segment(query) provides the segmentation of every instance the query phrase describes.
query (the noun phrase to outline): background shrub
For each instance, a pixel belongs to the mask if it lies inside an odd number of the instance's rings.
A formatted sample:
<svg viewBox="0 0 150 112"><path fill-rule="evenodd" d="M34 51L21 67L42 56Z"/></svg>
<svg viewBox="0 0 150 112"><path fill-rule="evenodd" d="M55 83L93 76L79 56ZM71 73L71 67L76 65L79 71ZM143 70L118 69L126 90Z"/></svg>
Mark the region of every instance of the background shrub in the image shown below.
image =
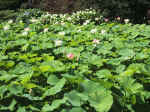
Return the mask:
<svg viewBox="0 0 150 112"><path fill-rule="evenodd" d="M147 10L148 9L150 8L150 1L148 0L131 0L133 1L125 0L96 0L96 4L97 3L99 8L105 10L107 12L107 16L110 17L114 17L112 18L119 16L121 16L123 18L130 18L132 22L137 23L141 23L145 21L146 20L146 16Z"/></svg>
<svg viewBox="0 0 150 112"><path fill-rule="evenodd" d="M146 18L147 12L147 11L150 7L150 1L148 0L131 0L133 1L125 0L56 0L52 1L48 0L42 0L36 3L36 2L31 3L30 7L27 8L39 8L50 12L51 13L70 13L89 8L93 8L97 10L101 11L101 15L103 13L105 17L108 17L109 19L113 19L119 16L124 19L129 18L131 22L136 23L142 23L147 21L147 16ZM27 0L22 1L18 0L4 0L6 1L1 0L0 3L1 10L2 9L15 9L16 7L20 7L21 3L23 2L27 2ZM28 4L24 5L27 6L27 5Z"/></svg>
<svg viewBox="0 0 150 112"><path fill-rule="evenodd" d="M50 2L49 0L45 0L45 5L43 5L45 9L46 10L55 13L63 13L65 12L70 13L78 10L82 10L88 8L93 8L100 11L105 15L103 16L109 17L109 19L114 19L116 17L121 16L119 17L126 19L124 18L128 18L134 23L142 23L146 21L147 17L146 18L147 12L148 8L149 10L150 5L150 1L148 0L131 0L133 1L125 0L65 0L65 2L62 0L63 1L58 1L56 0L56 4L54 0L53 2L55 3Z"/></svg>
<svg viewBox="0 0 150 112"><path fill-rule="evenodd" d="M94 24L99 24L103 22L104 21L104 17L103 16L100 12L95 10L96 9L89 9L78 11L74 12L76 13L69 14L65 13L67 14L51 14L47 12L37 9L28 9L26 10L22 9L17 12L18 17L17 15L16 21L20 21L20 20L25 22L28 23L32 23L29 21L33 18L36 19L40 19L43 23L44 24L49 24L62 23L66 22L74 24L87 24L91 22L96 23Z"/></svg>
<svg viewBox="0 0 150 112"><path fill-rule="evenodd" d="M7 20L11 19L15 20L17 16L18 13L13 10L1 10L0 13L0 22L3 22Z"/></svg>

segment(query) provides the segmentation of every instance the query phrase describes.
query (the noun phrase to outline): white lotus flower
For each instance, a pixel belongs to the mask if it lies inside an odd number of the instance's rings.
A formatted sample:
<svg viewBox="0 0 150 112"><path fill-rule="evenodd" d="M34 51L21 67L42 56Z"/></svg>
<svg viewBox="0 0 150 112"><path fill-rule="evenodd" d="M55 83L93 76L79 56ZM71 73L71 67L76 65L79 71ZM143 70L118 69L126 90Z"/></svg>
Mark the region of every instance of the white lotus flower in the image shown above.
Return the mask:
<svg viewBox="0 0 150 112"><path fill-rule="evenodd" d="M9 20L8 23L9 24L13 23L13 20Z"/></svg>
<svg viewBox="0 0 150 112"><path fill-rule="evenodd" d="M124 19L124 22L127 23L131 20L128 19Z"/></svg>
<svg viewBox="0 0 150 112"><path fill-rule="evenodd" d="M94 39L92 42L95 44L99 44L100 40Z"/></svg>
<svg viewBox="0 0 150 112"><path fill-rule="evenodd" d="M94 33L98 32L97 31L97 29L93 29L89 32Z"/></svg>
<svg viewBox="0 0 150 112"><path fill-rule="evenodd" d="M27 32L26 31L21 34L24 36L25 36L29 33Z"/></svg>
<svg viewBox="0 0 150 112"><path fill-rule="evenodd" d="M60 32L57 34L61 35L65 35L65 32Z"/></svg>
<svg viewBox="0 0 150 112"><path fill-rule="evenodd" d="M87 25L89 23L84 22L83 25Z"/></svg>
<svg viewBox="0 0 150 112"><path fill-rule="evenodd" d="M90 23L90 20L86 20L83 24L84 25L88 25L86 24Z"/></svg>
<svg viewBox="0 0 150 112"><path fill-rule="evenodd" d="M31 28L25 28L24 31L28 32L30 29Z"/></svg>
<svg viewBox="0 0 150 112"><path fill-rule="evenodd" d="M98 19L100 18L95 18L96 21L100 20Z"/></svg>
<svg viewBox="0 0 150 112"><path fill-rule="evenodd" d="M105 18L104 21L107 22L110 20L107 18Z"/></svg>
<svg viewBox="0 0 150 112"><path fill-rule="evenodd" d="M121 20L120 16L119 16L116 18L119 22Z"/></svg>
<svg viewBox="0 0 150 112"><path fill-rule="evenodd" d="M67 20L70 21L71 19L71 17L68 17Z"/></svg>
<svg viewBox="0 0 150 112"><path fill-rule="evenodd" d="M101 34L105 34L106 32L106 30L101 30Z"/></svg>
<svg viewBox="0 0 150 112"><path fill-rule="evenodd" d="M61 46L63 42L64 41L59 40L55 40L55 46Z"/></svg>
<svg viewBox="0 0 150 112"><path fill-rule="evenodd" d="M48 32L48 30L50 29L46 28L45 27L44 32Z"/></svg>
<svg viewBox="0 0 150 112"><path fill-rule="evenodd" d="M9 30L10 26L8 25L6 25L6 27L5 25L3 29L5 30Z"/></svg>
<svg viewBox="0 0 150 112"><path fill-rule="evenodd" d="M23 23L23 21L21 20L18 22Z"/></svg>

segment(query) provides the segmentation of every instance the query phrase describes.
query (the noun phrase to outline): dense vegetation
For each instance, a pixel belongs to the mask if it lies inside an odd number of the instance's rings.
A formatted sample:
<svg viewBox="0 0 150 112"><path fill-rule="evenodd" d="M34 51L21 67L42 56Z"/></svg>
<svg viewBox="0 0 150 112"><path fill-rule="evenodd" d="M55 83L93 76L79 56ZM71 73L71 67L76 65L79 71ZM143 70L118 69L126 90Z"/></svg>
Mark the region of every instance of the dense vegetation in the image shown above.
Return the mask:
<svg viewBox="0 0 150 112"><path fill-rule="evenodd" d="M129 20L126 19L124 23L120 24L120 18L116 19L116 21L110 22L101 16L94 10L80 11L71 15L65 14L50 14L37 10L33 10L21 10L16 18L17 19L7 21L0 23L0 101L0 112L142 112L148 112L150 105L150 91L149 87L150 81L150 26L148 25L132 25Z"/></svg>
<svg viewBox="0 0 150 112"><path fill-rule="evenodd" d="M150 18L150 14L148 18L147 17L147 12L150 8L150 1L148 0L0 0L0 10L4 9L8 9L27 8L40 8L48 11L52 13L70 13L79 10L89 8L91 7L101 11L101 13L103 13L105 17L112 19L115 17L119 16L123 18L128 18L134 23L146 23L147 19ZM31 1L33 2L28 2Z"/></svg>

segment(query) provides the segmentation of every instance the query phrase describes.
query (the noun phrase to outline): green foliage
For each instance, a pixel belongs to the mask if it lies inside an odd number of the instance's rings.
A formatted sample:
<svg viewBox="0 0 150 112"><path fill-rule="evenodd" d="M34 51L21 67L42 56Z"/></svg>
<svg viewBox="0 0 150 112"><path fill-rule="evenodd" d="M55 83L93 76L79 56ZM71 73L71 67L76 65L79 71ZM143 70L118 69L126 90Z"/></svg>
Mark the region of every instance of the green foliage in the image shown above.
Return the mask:
<svg viewBox="0 0 150 112"><path fill-rule="evenodd" d="M142 105L148 105L146 109L147 111L149 107L150 91L149 87L150 81L150 58L149 60L150 52L149 46L150 42L149 36L150 34L150 25L133 25L129 23L124 24L104 22L99 18L101 24L96 25L97 20L87 16L93 14L90 12L86 13L82 20L82 13L78 12L77 14L70 15L53 15L41 13L41 16L28 16L20 16L14 21L11 20L0 23L0 103L0 111L23 112L122 112L129 112L127 111L136 112L142 112L138 108ZM77 21L83 21L78 23Z"/></svg>
<svg viewBox="0 0 150 112"><path fill-rule="evenodd" d="M0 22L4 22L3 21L11 19L15 19L17 17L17 13L13 10L1 10L0 13Z"/></svg>
<svg viewBox="0 0 150 112"><path fill-rule="evenodd" d="M100 12L93 9L88 9L80 11L77 11L77 12L70 15L71 14L50 14L45 12L41 10L35 9L27 9L29 10L20 9L18 13L18 15L16 19L16 21L20 21L21 20L27 23L30 23L32 18L34 17L36 19L40 19L43 24L50 24L59 23L57 22L61 23L66 22L76 24L87 24L91 22L96 22L94 23L98 24L104 21L104 17L103 16Z"/></svg>

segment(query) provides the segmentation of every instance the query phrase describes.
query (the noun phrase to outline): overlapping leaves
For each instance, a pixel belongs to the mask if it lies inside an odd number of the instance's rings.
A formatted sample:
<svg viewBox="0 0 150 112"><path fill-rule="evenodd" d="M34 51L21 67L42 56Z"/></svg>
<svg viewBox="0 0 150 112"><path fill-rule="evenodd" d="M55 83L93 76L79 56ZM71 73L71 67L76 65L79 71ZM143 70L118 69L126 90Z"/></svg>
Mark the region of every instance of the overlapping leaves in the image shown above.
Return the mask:
<svg viewBox="0 0 150 112"><path fill-rule="evenodd" d="M77 24L76 25L66 22L62 24L58 23L52 25L42 22L40 18L37 23L26 23L19 21L10 24L6 22L0 24L0 99L0 111L32 112L53 112L57 111L64 112L107 112L111 111L112 112L121 107L121 111L133 111L138 104L149 104L148 100L150 96L149 88L147 86L150 82L150 58L149 60L150 53L149 42L150 44L149 35L150 33L149 26L125 24L124 25L115 23L104 23L96 26L92 23L88 23L83 25ZM8 29L4 28L6 25L10 25ZM25 34L25 28L30 29ZM48 27L48 32L43 30Z"/></svg>

